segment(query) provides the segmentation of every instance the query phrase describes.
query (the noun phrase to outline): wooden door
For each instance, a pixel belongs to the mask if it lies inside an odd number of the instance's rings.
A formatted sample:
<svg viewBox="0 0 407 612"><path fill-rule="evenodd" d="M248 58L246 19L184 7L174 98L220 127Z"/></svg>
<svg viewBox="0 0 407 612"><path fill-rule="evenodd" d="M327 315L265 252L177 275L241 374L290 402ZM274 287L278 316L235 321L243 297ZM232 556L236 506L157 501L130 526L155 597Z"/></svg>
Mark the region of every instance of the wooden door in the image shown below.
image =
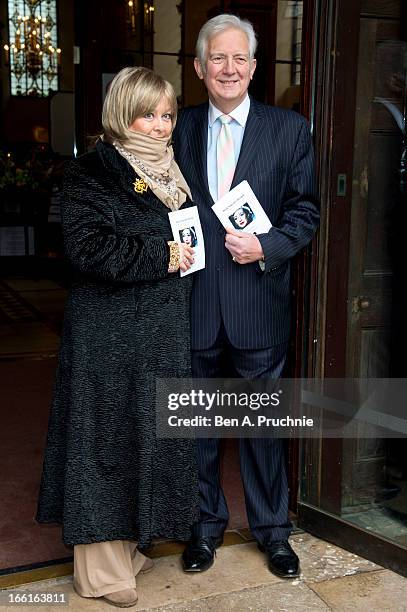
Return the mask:
<svg viewBox="0 0 407 612"><path fill-rule="evenodd" d="M400 85L398 60L400 56L400 24L395 13L394 19L363 13L360 20L353 170L352 195L347 312L347 343L346 376L357 378L380 378L391 376L392 326L396 324L392 318L393 290L394 286L392 242L395 231L394 212L399 205L400 195L397 171L400 165L401 133L390 113L378 99L384 99L400 108L400 95L403 89ZM355 427L355 440L344 440L343 467L342 513L366 509L382 499L386 486L386 458L391 442L380 439L363 438L362 424ZM371 11L375 2L370 2Z"/></svg>
<svg viewBox="0 0 407 612"><path fill-rule="evenodd" d="M407 196L400 193L398 174L402 145L400 132L388 111L376 98L384 98L400 108L407 62L406 48L394 64L390 57L407 37L407 4L402 0L321 0L317 21L317 71L319 86L315 92L315 128L322 208L319 242L318 272L315 276L314 327L314 360L311 371L317 378L406 377L407 363L405 358L407 295L405 276L405 251L407 219ZM314 439L305 441L302 447L301 491L298 512L300 526L316 535L401 573L407 576L404 518L407 514L403 492L407 479L405 440L366 438L358 425L354 439Z"/></svg>

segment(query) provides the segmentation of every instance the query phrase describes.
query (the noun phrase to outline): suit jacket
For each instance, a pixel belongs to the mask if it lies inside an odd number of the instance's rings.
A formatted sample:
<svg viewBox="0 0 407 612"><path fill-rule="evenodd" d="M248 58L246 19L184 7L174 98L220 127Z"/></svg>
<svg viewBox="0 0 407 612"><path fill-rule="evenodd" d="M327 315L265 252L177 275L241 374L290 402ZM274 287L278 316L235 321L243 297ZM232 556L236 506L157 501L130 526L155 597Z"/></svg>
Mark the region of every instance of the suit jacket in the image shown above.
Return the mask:
<svg viewBox="0 0 407 612"><path fill-rule="evenodd" d="M207 173L207 149L208 103L185 109L179 116L174 136L174 148L177 161L191 189L193 201L198 205L205 241L206 268L195 275L191 301L192 345L193 349L205 349L214 344L222 319L231 345L241 349L258 349L270 347L288 341L290 326L290 259L311 240L318 223L318 199L315 182L313 153L309 129L306 120L295 112L262 104L252 99L232 188L246 178L273 225L267 234L258 235L265 257L265 272L261 271L258 262L244 265L235 263L225 245L225 232L211 208L214 202L209 191Z"/></svg>

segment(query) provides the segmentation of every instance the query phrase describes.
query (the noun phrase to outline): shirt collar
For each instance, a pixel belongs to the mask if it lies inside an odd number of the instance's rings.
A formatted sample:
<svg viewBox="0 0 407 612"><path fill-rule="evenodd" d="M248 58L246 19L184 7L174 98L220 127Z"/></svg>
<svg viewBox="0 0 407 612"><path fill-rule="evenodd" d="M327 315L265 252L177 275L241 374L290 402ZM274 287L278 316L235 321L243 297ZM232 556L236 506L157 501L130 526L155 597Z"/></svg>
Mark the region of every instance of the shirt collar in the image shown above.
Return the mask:
<svg viewBox="0 0 407 612"><path fill-rule="evenodd" d="M241 104L231 111L228 115L234 119L238 123L244 128L247 120L250 108L250 99L247 94L245 98ZM208 122L210 129L219 116L224 114L223 112L213 105L213 103L209 100L208 118Z"/></svg>

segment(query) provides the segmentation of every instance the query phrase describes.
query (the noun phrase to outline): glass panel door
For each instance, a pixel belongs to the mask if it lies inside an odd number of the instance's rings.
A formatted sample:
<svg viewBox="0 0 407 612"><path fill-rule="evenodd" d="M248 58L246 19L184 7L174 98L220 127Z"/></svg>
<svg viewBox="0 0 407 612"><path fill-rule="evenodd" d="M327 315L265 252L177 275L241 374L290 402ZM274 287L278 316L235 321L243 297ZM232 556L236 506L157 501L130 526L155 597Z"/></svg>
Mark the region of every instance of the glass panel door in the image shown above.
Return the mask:
<svg viewBox="0 0 407 612"><path fill-rule="evenodd" d="M376 13L363 13L363 2L360 19L353 160L352 190L347 304L346 365L344 375L350 378L405 378L407 374L405 351L407 336L405 317L407 310L407 292L405 286L405 231L407 218L406 157L407 43L401 42L401 8L393 4L391 15ZM400 564L398 570L407 572L407 442L402 439L365 438L360 428L355 428L355 438L343 440L311 440L303 445L303 468L300 504L304 504L305 514L314 510L325 513L329 520L339 519L344 524L359 529L361 539L370 534L394 546L393 550L404 554L404 570ZM372 539L370 550L365 538L367 557L373 549ZM328 321L327 330L335 326L335 321ZM354 542L349 541L344 543L352 548ZM334 150L334 155L340 156L342 152ZM337 231L344 232L345 228L338 227Z"/></svg>

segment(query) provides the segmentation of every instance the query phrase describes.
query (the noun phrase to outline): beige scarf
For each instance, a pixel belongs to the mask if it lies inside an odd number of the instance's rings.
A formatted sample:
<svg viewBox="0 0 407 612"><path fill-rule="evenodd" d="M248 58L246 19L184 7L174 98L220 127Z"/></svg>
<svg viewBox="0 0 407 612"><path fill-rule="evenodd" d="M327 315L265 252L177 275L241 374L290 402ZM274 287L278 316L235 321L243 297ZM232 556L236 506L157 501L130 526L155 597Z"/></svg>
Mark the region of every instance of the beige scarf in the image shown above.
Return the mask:
<svg viewBox="0 0 407 612"><path fill-rule="evenodd" d="M156 138L142 133L129 130L128 137L125 141L113 143L118 152L128 161L135 171L147 184L158 198L171 210L177 210L186 201L187 197L191 198L191 191L174 159L173 150L169 143L168 138Z"/></svg>

